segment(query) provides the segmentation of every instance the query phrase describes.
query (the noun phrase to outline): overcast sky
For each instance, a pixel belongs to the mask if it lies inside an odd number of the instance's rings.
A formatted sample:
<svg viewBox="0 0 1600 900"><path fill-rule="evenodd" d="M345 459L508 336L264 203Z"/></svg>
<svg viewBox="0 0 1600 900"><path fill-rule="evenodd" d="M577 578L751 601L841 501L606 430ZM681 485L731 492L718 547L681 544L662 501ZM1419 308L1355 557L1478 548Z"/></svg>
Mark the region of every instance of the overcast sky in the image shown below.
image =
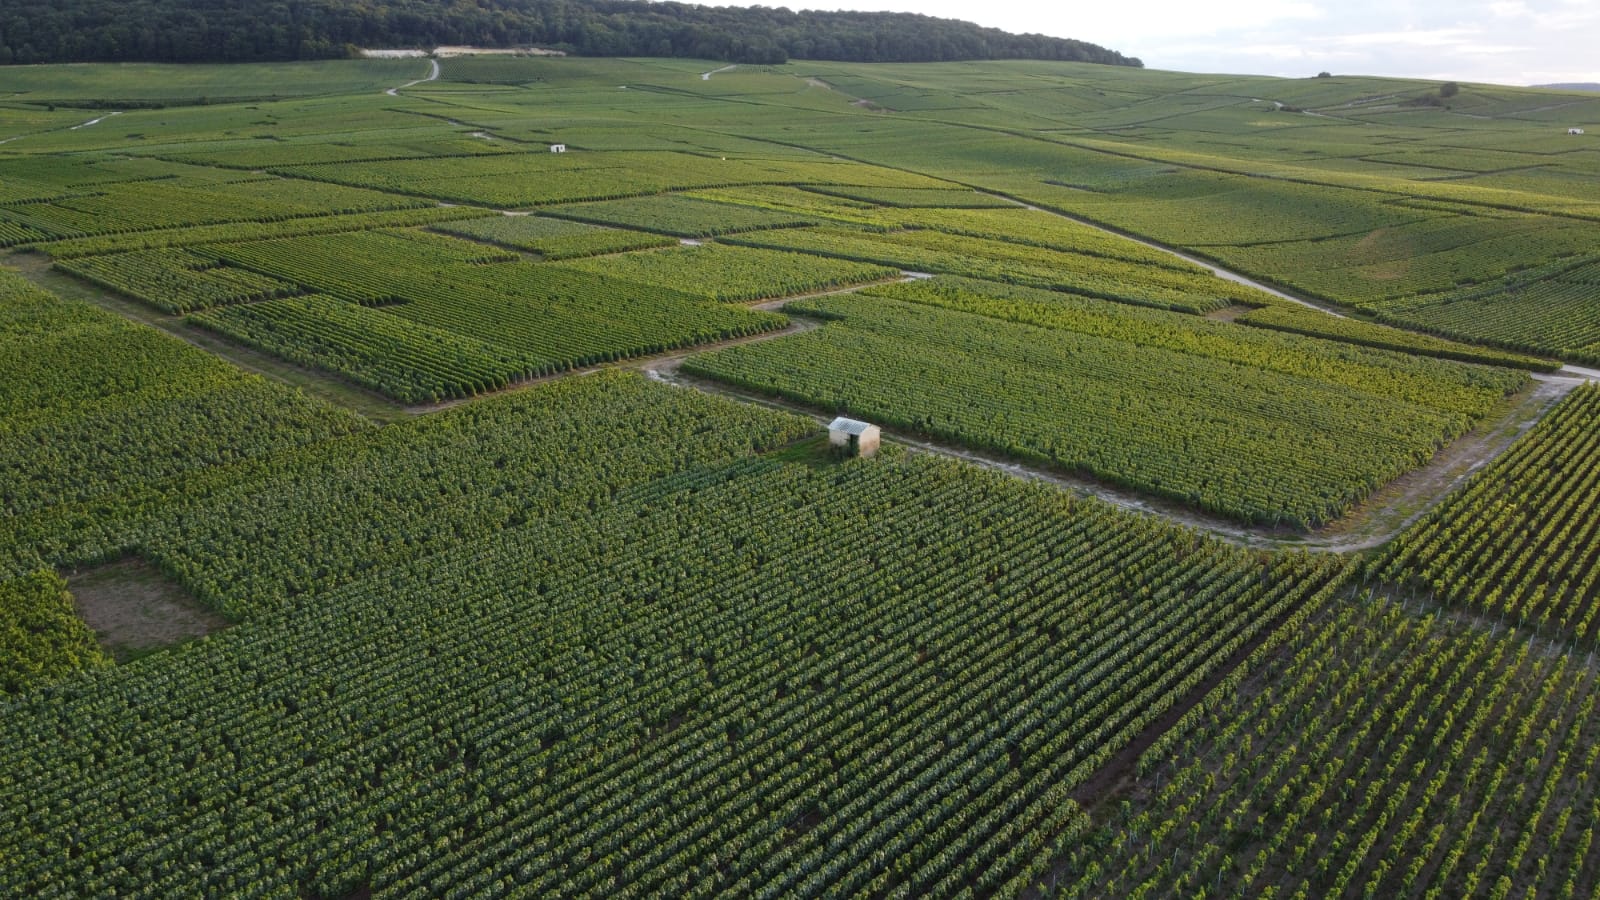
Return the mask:
<svg viewBox="0 0 1600 900"><path fill-rule="evenodd" d="M1147 67L1185 71L1305 76L1325 70L1343 74L1383 75L1514 84L1600 81L1600 0L1223 0L1209 3L1192 0L1092 0L1088 2L1005 0L827 0L813 4L766 0L765 5L810 8L895 10L962 19L1017 32L1035 32L1090 41L1142 59Z"/></svg>

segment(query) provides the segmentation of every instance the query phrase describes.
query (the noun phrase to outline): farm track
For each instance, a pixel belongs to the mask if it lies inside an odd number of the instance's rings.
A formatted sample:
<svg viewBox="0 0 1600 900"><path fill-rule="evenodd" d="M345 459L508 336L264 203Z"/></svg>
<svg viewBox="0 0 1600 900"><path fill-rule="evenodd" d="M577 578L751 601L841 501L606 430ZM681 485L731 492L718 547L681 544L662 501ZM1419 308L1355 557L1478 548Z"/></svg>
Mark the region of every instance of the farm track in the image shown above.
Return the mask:
<svg viewBox="0 0 1600 900"><path fill-rule="evenodd" d="M84 122L75 125L16 135L10 138L0 139L0 145L8 144L32 135L49 133L53 131L75 131L98 124L109 118L122 114L122 110L114 110Z"/></svg>
<svg viewBox="0 0 1600 900"><path fill-rule="evenodd" d="M439 63L436 59L430 59L431 68L429 74L423 78L411 81L393 88L386 89L384 93L389 96L398 96L398 91L423 83L437 80L440 76L441 70Z"/></svg>

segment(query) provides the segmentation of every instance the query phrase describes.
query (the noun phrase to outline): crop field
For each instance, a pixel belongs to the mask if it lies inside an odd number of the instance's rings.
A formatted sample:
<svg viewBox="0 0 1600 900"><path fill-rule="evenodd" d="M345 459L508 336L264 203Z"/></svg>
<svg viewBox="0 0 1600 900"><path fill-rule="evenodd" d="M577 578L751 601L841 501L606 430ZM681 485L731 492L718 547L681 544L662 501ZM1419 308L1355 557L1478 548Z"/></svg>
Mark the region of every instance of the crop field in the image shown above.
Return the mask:
<svg viewBox="0 0 1600 900"><path fill-rule="evenodd" d="M616 278L722 302L745 301L784 296L872 282L896 276L900 270L891 267L757 248L719 244L699 247L685 247L562 263L559 268L600 278Z"/></svg>
<svg viewBox="0 0 1600 900"><path fill-rule="evenodd" d="M55 730L54 716L115 734L141 718L134 739L79 751L14 730L0 749L12 790L32 823L4 837L8 857L35 861L6 871L8 890L60 884L90 893L142 885L180 891L425 892L442 877L490 891L517 886L566 894L711 888L737 896L765 886L811 892L834 882L945 893L969 880L991 889L1026 886L1088 822L1067 793L1189 688L1275 622L1315 606L1342 582L1337 560L1263 557L948 462L915 458L829 471L757 458L721 462L696 434L706 412L759 419L770 440L802 424L622 376L584 379L495 404L503 414L531 403L551 425L530 442L525 417L474 412L420 427L486 456L503 447L530 463L559 457L569 428L621 402L660 421L651 459L668 466L693 447L696 462L652 479L646 459L613 459L540 499L517 497L515 518L473 540L455 536L410 577L407 565L328 579L339 586L291 596L293 615L235 610L250 620L163 666L119 670L80 705L16 709L36 728ZM104 792L99 814L77 820L80 843L49 854L61 790ZM430 471L388 454L381 479L419 511L438 499ZM181 530L155 543L207 551L187 578L201 586L242 562L209 539ZM263 483L300 534L341 543L372 533L366 504L349 503L340 536L310 526ZM184 841L138 850L111 838L130 830L167 831L186 821ZM302 477L351 455L329 449L289 459ZM303 723L294 733L247 713L269 703ZM321 798L299 809L272 800L292 782ZM428 663L408 652L418 628L430 633ZM541 769L549 787L534 794L511 789ZM977 556L989 563L958 575L944 561ZM696 562L663 569L661 557L688 549ZM795 601L824 559L834 571ZM219 513L238 541L253 525ZM496 681L480 680L481 659L498 659ZM714 847L727 863L708 872L699 863ZM417 537L417 522L397 511L392 524ZM142 860L136 876L115 863L131 851ZM383 700L400 692L417 699L403 710ZM1075 727L1063 732L1048 724L1070 710ZM304 586L302 573L282 572L286 590ZM310 654L324 661L314 668L284 663ZM292 871L271 863L280 854L303 861ZM500 427L522 431L514 442L492 439ZM216 863L201 870L184 864L199 854ZM161 693L158 713L136 698Z"/></svg>
<svg viewBox="0 0 1600 900"><path fill-rule="evenodd" d="M1214 695L1193 731L1147 753L1140 762L1149 808L1126 816L1111 829L1108 845L1061 882L1063 896L1169 897L1222 884L1254 896L1508 896L1588 896L1600 880L1592 845L1600 811L1592 775L1600 753L1600 692L1593 667L1530 650L1527 644L1407 614L1391 601L1345 606L1288 644L1282 660L1260 676L1271 683L1257 691Z"/></svg>
<svg viewBox="0 0 1600 900"><path fill-rule="evenodd" d="M0 66L0 811L0 895L362 897L1591 897L1599 891L1600 383L1600 288L1600 95L1466 84L1442 107L1436 83L1378 78L1273 79L1036 61L889 65L530 56L413 59L228 66ZM820 424L842 413L886 429L870 459L832 447Z"/></svg>
<svg viewBox="0 0 1600 900"><path fill-rule="evenodd" d="M677 242L669 236L595 225L543 216L496 216L435 225L433 230L538 254L544 259L556 260L615 253L673 245Z"/></svg>
<svg viewBox="0 0 1600 900"><path fill-rule="evenodd" d="M747 246L796 251L829 257L890 265L909 271L949 274L1054 290L1148 306L1200 313L1219 309L1235 303L1272 302L1259 291L1215 277L1196 267L1144 265L1118 259L919 229L891 233L821 228L774 231L730 239Z"/></svg>
<svg viewBox="0 0 1600 900"><path fill-rule="evenodd" d="M546 208L544 214L577 221L655 231L687 238L702 238L741 232L775 228L798 227L814 224L812 220L747 205L721 203L668 194L642 198Z"/></svg>
<svg viewBox="0 0 1600 900"><path fill-rule="evenodd" d="M284 299L263 310L247 306L197 317L196 323L297 361L351 376L354 380L405 402L435 401L504 387L510 382L580 366L773 329L786 323L780 315L714 305L718 297L658 286L610 259L591 271L527 263L507 251L418 231L369 232L213 246L227 263L296 284L344 303ZM673 270L656 278L698 291L704 282L686 281ZM351 268L349 259L367 259L375 268ZM725 272L727 264L719 258L712 270ZM772 293L786 293L778 282Z"/></svg>
<svg viewBox="0 0 1600 900"><path fill-rule="evenodd" d="M63 303L13 274L0 274L0 459L0 510L8 519L71 501L88 501L141 486L156 486L219 463L246 459L357 430L362 423L356 416L313 402L289 388L241 372L203 352L89 306Z"/></svg>
<svg viewBox="0 0 1600 900"><path fill-rule="evenodd" d="M872 297L839 297L789 304L788 311L829 320L817 331L692 358L685 371L938 437L1041 462L1177 499L1243 520L1302 525L1326 522L1402 471L1416 466L1522 382L1521 377L1296 338L1169 313L1144 316L1107 304L1040 294L1009 297L916 283L872 292Z"/></svg>
<svg viewBox="0 0 1600 900"><path fill-rule="evenodd" d="M1590 384L1577 389L1508 453L1480 475L1464 490L1394 541L1389 552L1372 564L1375 576L1426 592L1442 602L1473 607L1483 615L1590 643L1600 636L1597 610L1600 606L1600 517L1592 510L1600 494L1600 390Z"/></svg>

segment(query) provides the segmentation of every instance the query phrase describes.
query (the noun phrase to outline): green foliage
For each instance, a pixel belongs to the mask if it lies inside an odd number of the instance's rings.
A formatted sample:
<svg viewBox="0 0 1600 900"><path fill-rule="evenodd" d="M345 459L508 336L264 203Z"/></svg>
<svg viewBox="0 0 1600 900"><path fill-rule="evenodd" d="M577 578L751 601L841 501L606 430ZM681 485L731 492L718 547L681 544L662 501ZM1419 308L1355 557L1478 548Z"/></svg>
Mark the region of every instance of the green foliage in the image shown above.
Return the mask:
<svg viewBox="0 0 1600 900"><path fill-rule="evenodd" d="M1242 324L1346 342L1359 345L1463 361L1549 372L1559 368L1559 363L1520 354L1485 349L1348 318L1337 318L1321 311L1298 305L1279 304L1251 311L1235 320Z"/></svg>
<svg viewBox="0 0 1600 900"><path fill-rule="evenodd" d="M202 185L157 181L131 181L104 185L89 193L38 203L0 207L0 218L60 238L70 238L235 221L267 222L289 218L370 212L421 206L421 201L370 191L294 179L242 176L240 181Z"/></svg>
<svg viewBox="0 0 1600 900"><path fill-rule="evenodd" d="M262 308L235 308L195 319L198 323L291 359L339 373L405 402L432 401L490 390L524 378L778 328L787 322L782 315L720 306L693 294L638 280L645 275L700 288L717 276L736 282L747 272L729 265L677 274L616 262L623 257L609 257L592 270L527 263L511 252L418 231L371 232L215 246L209 250L229 263L293 283L326 297L279 301ZM360 306L386 307L365 313L328 303L328 298ZM797 266L777 276L800 277L818 267ZM731 252L714 260L743 260ZM365 260L367 267L351 267L351 259Z"/></svg>
<svg viewBox="0 0 1600 900"><path fill-rule="evenodd" d="M243 242L288 237L300 237L422 225L479 216L483 211L466 208L428 207L375 213L318 216L263 223L251 222L235 222L218 225L183 227L153 232L141 232L45 242L34 241L36 248L59 260L100 254L196 245L225 241Z"/></svg>
<svg viewBox="0 0 1600 900"><path fill-rule="evenodd" d="M8 698L0 747L0 895L1016 896L1055 890L1091 896L1594 894L1595 675L1581 645L1595 638L1592 417L1592 388L1518 449L1373 562L1372 579L1453 611L1449 628L1352 603L1339 558L1238 549L1047 487L888 446L873 461L828 460L811 420L605 370L429 410L377 428L91 308L62 302L0 277L0 597L24 584L61 631L82 639L49 572L137 553L237 626L185 649ZM1310 524L1332 516L1472 425L1525 375L1428 356L1539 368L1539 362L1290 308L1170 255L1042 210L1103 222L1399 324L1582 359L1599 351L1593 268L1600 170L1565 127L1600 116L1600 99L1474 84L1441 109L1397 105L1438 85L1391 78L1262 79L1053 64L752 66L549 57L442 61L442 79L383 93L424 73L425 61L240 69L10 68L0 125L0 244L38 246L69 269L278 355L413 402L460 397L565 369L779 327L784 317L713 303L913 271L967 273L795 304L824 328L691 361L689 367L1261 523ZM631 46L644 33L567 10L574 46ZM458 4L431 21L490 22L461 40L524 41L494 9ZM695 248L540 263L672 243L638 228L699 235L766 229ZM248 49L263 54L345 21L314 15ZM629 229L497 212L546 204ZM681 28L647 49L724 46ZM1261 306L1232 324L1183 314L1231 305ZM794 23L806 16L765 10L703 14ZM908 28L855 54L885 53L924 33ZM1153 740L1123 806L1123 765ZM30 41L59 13L24 5ZM178 51L192 20L156 31ZM23 33L0 11L0 47ZM770 53L758 34L728 52ZM104 30L50 30L71 44Z"/></svg>
<svg viewBox="0 0 1600 900"><path fill-rule="evenodd" d="M1217 690L1142 757L1140 782L1155 785L1147 800L1110 827L1088 866L1081 861L1061 882L1063 897L1178 896L1220 885L1256 896L1477 896L1502 896L1513 885L1527 895L1573 896L1594 893L1593 838L1600 802L1593 773L1600 751L1595 670L1571 658L1538 652L1518 638L1470 632L1443 621L1411 617L1392 602L1370 599L1341 607L1292 638L1279 661L1258 667L1272 685L1259 690Z"/></svg>
<svg viewBox="0 0 1600 900"><path fill-rule="evenodd" d="M809 182L852 185L921 187L940 183L927 177L849 162L776 160L750 157L710 157L693 153L624 151L597 153L574 150L567 153L515 153L461 158L411 159L286 167L275 171L294 177L501 208L626 198L669 191L776 182Z"/></svg>
<svg viewBox="0 0 1600 900"><path fill-rule="evenodd" d="M161 249L66 260L56 263L57 268L137 299L168 313L182 313L211 307L270 299L298 293L295 286L268 276L219 264L214 257L183 249Z"/></svg>
<svg viewBox="0 0 1600 900"><path fill-rule="evenodd" d="M1380 309L1379 315L1386 320L1452 337L1473 340L1522 351L1553 354L1579 362L1600 365L1600 275L1600 261L1584 256L1575 263L1569 260L1528 272L1513 274L1497 282L1393 304Z"/></svg>
<svg viewBox="0 0 1600 900"><path fill-rule="evenodd" d="M356 417L313 402L296 391L244 373L181 341L85 305L63 302L11 273L0 271L0 515L10 517L181 480L204 468L262 456L287 448L357 431L362 425Z"/></svg>
<svg viewBox="0 0 1600 900"><path fill-rule="evenodd" d="M721 203L671 194L568 206L547 207L541 210L542 214L600 225L616 225L691 238L704 237L775 228L798 227L814 224L814 220L779 213L748 205Z"/></svg>
<svg viewBox="0 0 1600 900"><path fill-rule="evenodd" d="M426 62L414 60L361 60L260 65L148 65L163 58L159 55L140 56L124 52L109 66L33 65L6 68L6 88L12 98L39 105L50 103L88 108L125 109L184 105L200 102L217 103L290 98L343 93L376 92L426 73ZM42 18L30 21L36 51L40 42L63 37L46 33L49 27ZM0 24L15 13L8 7L0 16ZM16 33L2 23L0 29L9 39ZM74 125L90 117L74 112Z"/></svg>
<svg viewBox="0 0 1600 900"><path fill-rule="evenodd" d="M1137 263L1141 266L1173 270L1196 275L1205 274L1206 270L1165 252L1052 213L1011 206L994 209L922 209L898 211L891 218L895 225L970 237ZM1026 252L1008 248L1007 259L1027 260ZM973 248L989 248L989 244L970 242Z"/></svg>
<svg viewBox="0 0 1600 900"><path fill-rule="evenodd" d="M535 368L526 357L513 351L356 304L321 296L306 296L256 303L189 317L189 321L292 362L337 373L395 399L410 403L431 402L504 388L517 379L530 377Z"/></svg>
<svg viewBox="0 0 1600 900"><path fill-rule="evenodd" d="M562 269L618 278L724 302L737 302L792 295L886 279L899 274L897 270L881 266L757 248L714 244L697 247L682 247L559 264Z"/></svg>
<svg viewBox="0 0 1600 900"><path fill-rule="evenodd" d="M803 419L650 384L642 376L612 371L541 385L266 458L200 472L162 485L158 492L109 493L90 503L73 503L14 520L0 534L0 546L30 549L62 566L106 559L133 545L196 597L233 619L245 619L293 604L312 602L311 595L354 579L376 577L505 529L528 525L560 531L571 518L607 504L631 485L715 465L789 442L815 430Z"/></svg>
<svg viewBox="0 0 1600 900"><path fill-rule="evenodd" d="M1368 570L1376 576L1505 622L1593 642L1600 634L1600 513L1595 509L1600 472L1600 386L1581 385L1500 459L1389 545Z"/></svg>
<svg viewBox="0 0 1600 900"><path fill-rule="evenodd" d="M670 237L538 216L502 216L454 222L437 226L433 230L493 243L512 248L537 253L546 259L557 260L615 253L672 245L675 241Z"/></svg>
<svg viewBox="0 0 1600 900"><path fill-rule="evenodd" d="M952 274L1167 309L1203 312L1242 302L1266 299L1259 291L1215 277L1197 267L1152 267L1126 260L923 230L883 233L837 229L795 229L729 239L745 245L798 251L840 258L889 264L908 271Z"/></svg>
<svg viewBox="0 0 1600 900"><path fill-rule="evenodd" d="M1224 262L1270 273L1273 279L1291 287L1375 312L1400 310L1473 292L1504 292L1503 279L1529 282L1540 273L1529 262L1544 257L1567 257L1562 265L1571 267L1574 254L1592 252L1592 230L1586 226L1539 216L1443 217L1409 225L1318 241L1298 241L1239 248L1216 248L1210 252Z"/></svg>
<svg viewBox="0 0 1600 900"><path fill-rule="evenodd" d="M791 304L789 310L835 319L818 331L693 357L684 366L689 371L881 422L1082 473L1116 484L1164 495L1237 519L1304 526L1327 522L1392 478L1427 461L1435 449L1461 433L1526 376L1396 355L1181 316L1049 295L1004 299L969 290L910 284L874 291L874 298L843 296Z"/></svg>
<svg viewBox="0 0 1600 900"><path fill-rule="evenodd" d="M888 453L873 461L820 467L746 458L644 479L569 515L478 533L418 563L387 566L305 599L293 612L239 625L153 667L130 667L93 695L19 708L0 746L0 764L15 784L20 824L0 834L8 893L47 883L86 894L138 883L180 893L262 893L285 887L335 894L356 885L398 894L450 884L469 892L511 882L534 894L669 892L690 881L739 897L767 888L804 895L900 884L912 896L948 896L973 883L1010 894L1040 878L1091 825L1069 793L1237 653L1327 603L1343 582L1338 561L1294 555L1273 559L950 461ZM130 826L186 837L141 848L139 876L103 864L128 848L112 838ZM702 440L686 423L656 436L661 459ZM696 395L631 380L652 404ZM107 736L93 743L39 740L61 728ZM68 791L107 799L71 811L58 801ZM561 385L568 397L601 389L595 378ZM702 396L693 402L753 414Z"/></svg>
<svg viewBox="0 0 1600 900"><path fill-rule="evenodd" d="M110 665L111 660L98 645L94 635L76 613L65 582L52 571L40 571L18 578L0 578L0 698L51 683L80 670Z"/></svg>
<svg viewBox="0 0 1600 900"><path fill-rule="evenodd" d="M820 192L890 207L953 209L1007 208L1015 206L1012 201L966 189L922 188L861 188L816 186L810 189Z"/></svg>
<svg viewBox="0 0 1600 900"><path fill-rule="evenodd" d="M31 63L135 60L163 62L249 62L340 58L356 47L426 47L467 44L495 47L553 45L578 54L597 56L672 56L767 65L782 63L789 57L890 62L960 59L1034 58L1138 66L1140 61L1091 43L1036 34L1018 35L954 20L913 14L722 8L680 4L665 8L642 2L532 4L500 1L467 7L433 0L392 0L380 7L321 0L281 8L184 0L140 0L115 7L120 23L138 27L113 27L105 9L84 7L78 20L47 3L21 0L0 14L0 63Z"/></svg>

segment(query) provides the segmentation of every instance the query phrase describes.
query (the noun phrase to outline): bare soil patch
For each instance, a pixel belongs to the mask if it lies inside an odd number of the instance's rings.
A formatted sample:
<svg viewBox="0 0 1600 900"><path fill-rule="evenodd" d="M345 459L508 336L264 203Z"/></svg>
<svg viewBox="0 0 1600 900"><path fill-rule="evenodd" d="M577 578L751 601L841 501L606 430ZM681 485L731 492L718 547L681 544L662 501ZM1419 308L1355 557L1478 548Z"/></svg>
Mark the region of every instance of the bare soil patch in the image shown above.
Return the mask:
<svg viewBox="0 0 1600 900"><path fill-rule="evenodd" d="M1259 308L1242 304L1233 304L1205 313L1204 318L1222 321L1233 321Z"/></svg>
<svg viewBox="0 0 1600 900"><path fill-rule="evenodd" d="M186 590L142 559L133 557L67 575L68 585L79 615L96 633L102 645L120 662L206 635L228 626L227 621L198 602Z"/></svg>

